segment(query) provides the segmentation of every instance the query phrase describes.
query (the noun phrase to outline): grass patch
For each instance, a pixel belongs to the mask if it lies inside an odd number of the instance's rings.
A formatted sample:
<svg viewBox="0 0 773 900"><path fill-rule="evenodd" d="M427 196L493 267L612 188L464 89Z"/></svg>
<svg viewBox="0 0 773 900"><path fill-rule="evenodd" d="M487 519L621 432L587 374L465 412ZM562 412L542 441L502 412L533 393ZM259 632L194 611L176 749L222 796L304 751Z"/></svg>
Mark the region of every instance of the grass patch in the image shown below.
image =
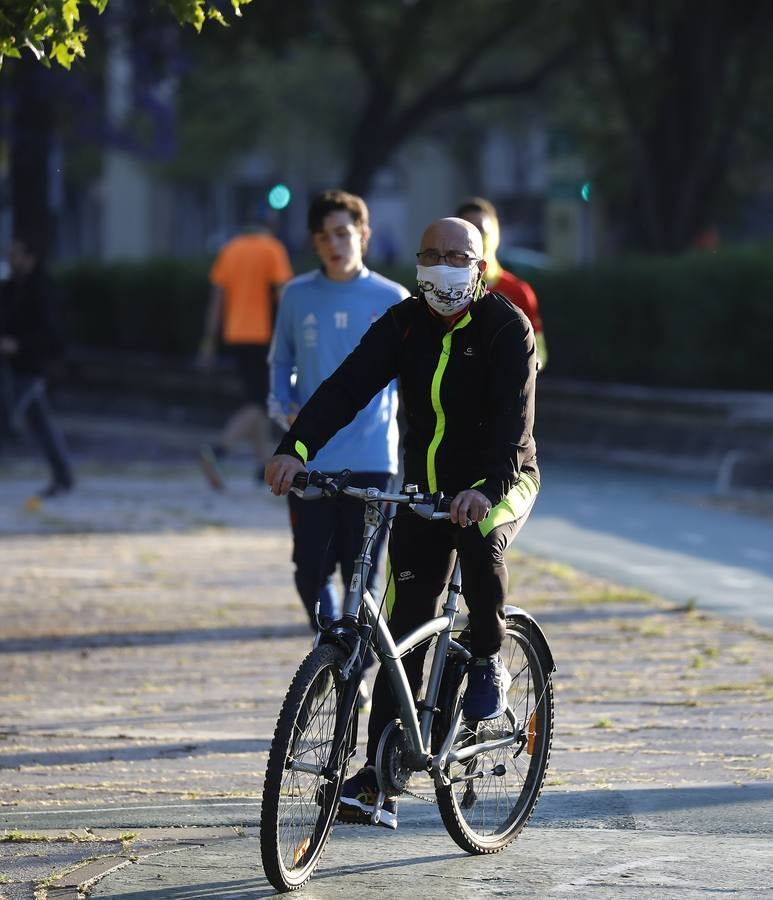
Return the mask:
<svg viewBox="0 0 773 900"><path fill-rule="evenodd" d="M725 683L704 686L700 689L702 693L752 693L769 688L773 685L773 676L768 676L761 679L747 682Z"/></svg>
<svg viewBox="0 0 773 900"><path fill-rule="evenodd" d="M608 729L613 727L613 721L608 717L602 717L595 723L591 727L595 729Z"/></svg>
<svg viewBox="0 0 773 900"><path fill-rule="evenodd" d="M638 629L640 634L644 637L665 637L667 634L667 629L662 625L658 625L650 623L643 623Z"/></svg>
<svg viewBox="0 0 773 900"><path fill-rule="evenodd" d="M13 830L11 831L4 831L0 836L0 843L19 843L42 842L48 842L50 839L45 836L32 832L25 832Z"/></svg>

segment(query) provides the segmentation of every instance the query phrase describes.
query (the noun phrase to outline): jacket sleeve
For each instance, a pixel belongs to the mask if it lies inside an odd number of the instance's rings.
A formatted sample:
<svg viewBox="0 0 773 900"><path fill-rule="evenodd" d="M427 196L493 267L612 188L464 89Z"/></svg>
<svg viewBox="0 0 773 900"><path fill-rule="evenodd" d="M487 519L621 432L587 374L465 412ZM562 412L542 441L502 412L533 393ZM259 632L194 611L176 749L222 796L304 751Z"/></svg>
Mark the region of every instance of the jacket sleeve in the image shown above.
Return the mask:
<svg viewBox="0 0 773 900"><path fill-rule="evenodd" d="M490 346L491 382L485 409L487 439L484 456L484 481L475 488L488 497L493 506L497 505L517 483L524 462L533 459L535 452L533 433L535 407L536 349L533 329L523 315L504 324L494 336Z"/></svg>
<svg viewBox="0 0 773 900"><path fill-rule="evenodd" d="M323 381L300 411L297 418L278 446L276 453L294 455L305 464L339 431L348 424L379 390L383 389L397 375L400 331L395 307L391 308L366 331L359 343L330 377ZM352 460L352 467L356 467L356 460Z"/></svg>

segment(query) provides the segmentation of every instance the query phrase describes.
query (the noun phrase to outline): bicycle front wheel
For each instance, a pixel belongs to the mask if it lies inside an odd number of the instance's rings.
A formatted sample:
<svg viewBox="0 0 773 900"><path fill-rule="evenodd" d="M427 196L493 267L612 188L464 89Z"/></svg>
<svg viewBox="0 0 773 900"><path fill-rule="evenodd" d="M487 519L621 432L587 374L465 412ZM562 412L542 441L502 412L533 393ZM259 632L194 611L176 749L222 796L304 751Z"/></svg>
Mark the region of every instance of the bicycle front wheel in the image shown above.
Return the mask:
<svg viewBox="0 0 773 900"><path fill-rule="evenodd" d="M539 798L548 766L553 734L553 694L549 666L538 644L532 641L527 625L512 617L507 620L506 636L501 649L502 660L513 678L508 694L509 706L516 719L516 742L504 747L484 751L471 758L448 763L445 773L452 784L436 790L439 807L444 824L451 837L462 849L474 854L488 854L500 851L516 838L527 823ZM466 746L506 737L514 733L510 719L504 715L496 719L476 723L463 721L454 749L458 751ZM467 678L462 678L456 692L454 708L461 704Z"/></svg>
<svg viewBox="0 0 773 900"><path fill-rule="evenodd" d="M273 886L280 891L297 890L311 877L325 848L334 820L349 759L356 743L357 709L354 704L344 744L336 749L333 745L334 731L344 685L341 672L347 658L339 647L323 645L314 649L302 663L291 684L279 716L269 756L262 801L260 840L262 862L266 875Z"/></svg>

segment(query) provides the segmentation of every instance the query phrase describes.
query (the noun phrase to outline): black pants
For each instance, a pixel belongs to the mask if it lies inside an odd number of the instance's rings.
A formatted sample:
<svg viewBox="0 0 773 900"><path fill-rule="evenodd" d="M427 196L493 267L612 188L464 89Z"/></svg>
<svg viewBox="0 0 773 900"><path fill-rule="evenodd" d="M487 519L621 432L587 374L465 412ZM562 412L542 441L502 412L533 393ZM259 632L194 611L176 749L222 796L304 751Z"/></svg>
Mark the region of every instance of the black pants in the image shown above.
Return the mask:
<svg viewBox="0 0 773 900"><path fill-rule="evenodd" d="M313 610L320 599L320 615L334 616L337 610L331 608L336 602L338 595L332 580L339 565L345 586L350 583L356 558L362 547L364 504L356 499L344 496L306 501L290 493L288 497L294 545L292 558L295 566L295 583L313 628L317 629ZM386 528L382 526L378 531L371 550L372 565L367 587L376 599L378 593L378 564L385 539ZM374 487L386 491L391 487L392 476L388 473L360 472L352 475L351 484L357 487Z"/></svg>
<svg viewBox="0 0 773 900"><path fill-rule="evenodd" d="M241 344L235 343L228 345L228 350L235 363L236 370L243 387L245 399L250 403L258 405L265 410L267 406L267 397L269 389L269 369L267 361L269 344Z"/></svg>
<svg viewBox="0 0 773 900"><path fill-rule="evenodd" d="M8 402L10 426L14 430L20 428L22 416L29 430L38 443L48 463L51 473L52 481L63 487L70 487L73 483L73 476L63 437L55 425L47 395L45 380L41 377L35 376L17 375L12 380L7 373Z"/></svg>
<svg viewBox="0 0 773 900"><path fill-rule="evenodd" d="M396 640L435 614L439 600L450 578L457 552L461 561L463 594L469 611L471 651L474 656L488 656L499 651L505 632L504 604L507 592L508 574L503 554L528 517L528 513L518 520L505 523L495 528L485 538L477 526L462 528L445 521L427 521L401 507L396 515L389 542L390 577L394 580L387 590L387 599L390 630ZM385 726L399 714L383 667L376 677L368 733L367 763L374 764L379 740ZM423 665L427 648L426 643L402 659L414 697L421 687Z"/></svg>

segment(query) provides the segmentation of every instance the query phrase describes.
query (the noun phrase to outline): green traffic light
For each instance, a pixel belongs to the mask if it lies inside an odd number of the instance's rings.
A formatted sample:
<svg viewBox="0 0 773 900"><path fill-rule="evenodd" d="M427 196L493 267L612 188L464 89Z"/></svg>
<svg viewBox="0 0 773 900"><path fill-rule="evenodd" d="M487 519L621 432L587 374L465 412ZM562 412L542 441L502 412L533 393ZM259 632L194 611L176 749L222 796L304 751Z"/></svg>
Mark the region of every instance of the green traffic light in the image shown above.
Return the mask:
<svg viewBox="0 0 773 900"><path fill-rule="evenodd" d="M268 202L270 207L275 210L280 210L285 208L289 205L291 198L291 191L285 184L277 184L272 187L268 193Z"/></svg>
<svg viewBox="0 0 773 900"><path fill-rule="evenodd" d="M587 181L581 185L580 194L583 201L587 203L590 201L591 191L591 181Z"/></svg>

